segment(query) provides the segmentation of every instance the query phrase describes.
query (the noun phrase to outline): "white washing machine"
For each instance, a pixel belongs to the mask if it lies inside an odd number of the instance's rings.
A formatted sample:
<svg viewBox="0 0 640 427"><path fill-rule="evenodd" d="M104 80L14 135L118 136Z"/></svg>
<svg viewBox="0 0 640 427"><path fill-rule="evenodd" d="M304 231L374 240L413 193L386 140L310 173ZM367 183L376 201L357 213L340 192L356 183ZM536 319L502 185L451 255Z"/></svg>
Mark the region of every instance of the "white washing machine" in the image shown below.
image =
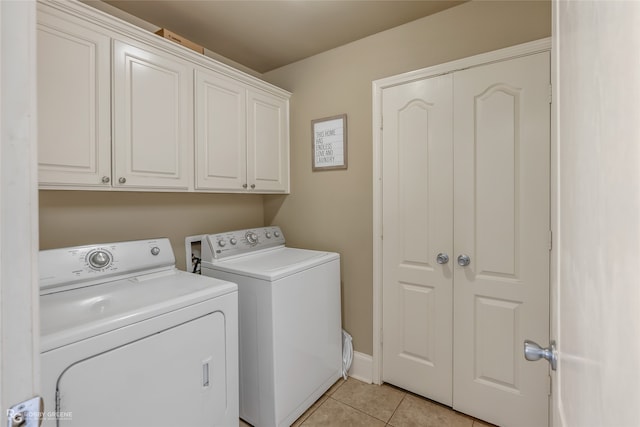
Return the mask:
<svg viewBox="0 0 640 427"><path fill-rule="evenodd" d="M240 387L240 418L257 427L289 426L335 383L341 375L342 363L342 345L340 279L340 259L337 253L323 252L286 247L282 231L276 226L201 236L202 274L237 283L239 291Z"/></svg>
<svg viewBox="0 0 640 427"><path fill-rule="evenodd" d="M40 252L41 379L45 406L44 426L112 427L117 426L238 426L238 389L237 286L233 283L190 274L176 269L174 255L168 239L155 239L48 250Z"/></svg>

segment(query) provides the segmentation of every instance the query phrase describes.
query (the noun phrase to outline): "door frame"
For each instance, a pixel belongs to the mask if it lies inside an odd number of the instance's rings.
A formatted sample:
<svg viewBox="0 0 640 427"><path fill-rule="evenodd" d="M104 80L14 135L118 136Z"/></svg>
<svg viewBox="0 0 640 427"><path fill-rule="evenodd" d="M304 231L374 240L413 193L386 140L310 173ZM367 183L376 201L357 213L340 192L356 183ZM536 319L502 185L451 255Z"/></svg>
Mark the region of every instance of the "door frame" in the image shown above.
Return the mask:
<svg viewBox="0 0 640 427"><path fill-rule="evenodd" d="M382 240L383 236L382 221L383 196L382 189L382 91L390 87L486 64L547 51L551 51L552 41L550 37L437 65L430 67L372 81L372 94L373 176L373 329L372 382L376 384L382 384ZM555 212L556 202L556 165L554 161L556 147L552 122L551 147L551 201L550 206L551 212ZM555 306L555 268L554 256L552 251L550 268L551 282L550 297L551 295L550 308ZM552 233L556 228L555 217L551 219ZM556 336L552 332L550 336Z"/></svg>
<svg viewBox="0 0 640 427"><path fill-rule="evenodd" d="M0 116L0 251L0 393L2 423L6 425L7 410L12 406L35 396L40 392L39 343L38 225L37 149L36 0L0 2L0 70L0 90L2 94Z"/></svg>

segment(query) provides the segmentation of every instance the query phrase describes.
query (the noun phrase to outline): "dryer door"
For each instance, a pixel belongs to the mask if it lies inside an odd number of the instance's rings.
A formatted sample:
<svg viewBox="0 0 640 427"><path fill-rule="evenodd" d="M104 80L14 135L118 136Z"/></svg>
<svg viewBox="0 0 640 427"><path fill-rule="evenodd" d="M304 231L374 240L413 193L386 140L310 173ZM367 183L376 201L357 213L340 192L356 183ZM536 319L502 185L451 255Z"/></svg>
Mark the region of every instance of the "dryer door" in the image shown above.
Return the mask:
<svg viewBox="0 0 640 427"><path fill-rule="evenodd" d="M73 364L59 377L58 386L60 393L59 426L90 426L95 427L132 426L195 426L216 425L219 416L225 412L227 406L225 364L225 321L223 313L215 312Z"/></svg>

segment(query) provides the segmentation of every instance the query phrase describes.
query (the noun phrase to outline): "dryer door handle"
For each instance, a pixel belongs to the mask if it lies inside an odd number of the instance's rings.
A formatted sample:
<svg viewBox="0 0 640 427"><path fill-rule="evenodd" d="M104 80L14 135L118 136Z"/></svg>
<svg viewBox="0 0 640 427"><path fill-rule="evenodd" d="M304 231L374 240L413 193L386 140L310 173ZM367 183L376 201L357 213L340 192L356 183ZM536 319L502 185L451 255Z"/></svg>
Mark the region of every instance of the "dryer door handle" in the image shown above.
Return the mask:
<svg viewBox="0 0 640 427"><path fill-rule="evenodd" d="M211 358L209 358L202 362L202 371L203 375L202 380L202 384L203 388L208 388L210 385L210 371L209 367L211 360Z"/></svg>

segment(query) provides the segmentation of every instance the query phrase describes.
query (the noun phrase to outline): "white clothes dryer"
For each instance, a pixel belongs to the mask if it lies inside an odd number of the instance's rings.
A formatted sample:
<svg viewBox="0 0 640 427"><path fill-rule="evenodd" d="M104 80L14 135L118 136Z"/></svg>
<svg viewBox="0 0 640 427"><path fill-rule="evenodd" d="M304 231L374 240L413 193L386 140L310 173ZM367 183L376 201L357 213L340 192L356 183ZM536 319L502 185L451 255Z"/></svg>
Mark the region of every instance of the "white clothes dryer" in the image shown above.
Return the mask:
<svg viewBox="0 0 640 427"><path fill-rule="evenodd" d="M260 427L289 426L334 384L341 375L342 353L340 281L340 256L335 253L285 247L285 239L279 227L264 227L202 236L201 245L202 256L201 269L203 275L237 283L239 291L240 390L240 417L252 425Z"/></svg>
<svg viewBox="0 0 640 427"><path fill-rule="evenodd" d="M237 286L232 283L182 272L176 269L174 256L168 238L75 247L40 251L41 379L45 409L44 426L112 427L117 426L238 426Z"/></svg>

